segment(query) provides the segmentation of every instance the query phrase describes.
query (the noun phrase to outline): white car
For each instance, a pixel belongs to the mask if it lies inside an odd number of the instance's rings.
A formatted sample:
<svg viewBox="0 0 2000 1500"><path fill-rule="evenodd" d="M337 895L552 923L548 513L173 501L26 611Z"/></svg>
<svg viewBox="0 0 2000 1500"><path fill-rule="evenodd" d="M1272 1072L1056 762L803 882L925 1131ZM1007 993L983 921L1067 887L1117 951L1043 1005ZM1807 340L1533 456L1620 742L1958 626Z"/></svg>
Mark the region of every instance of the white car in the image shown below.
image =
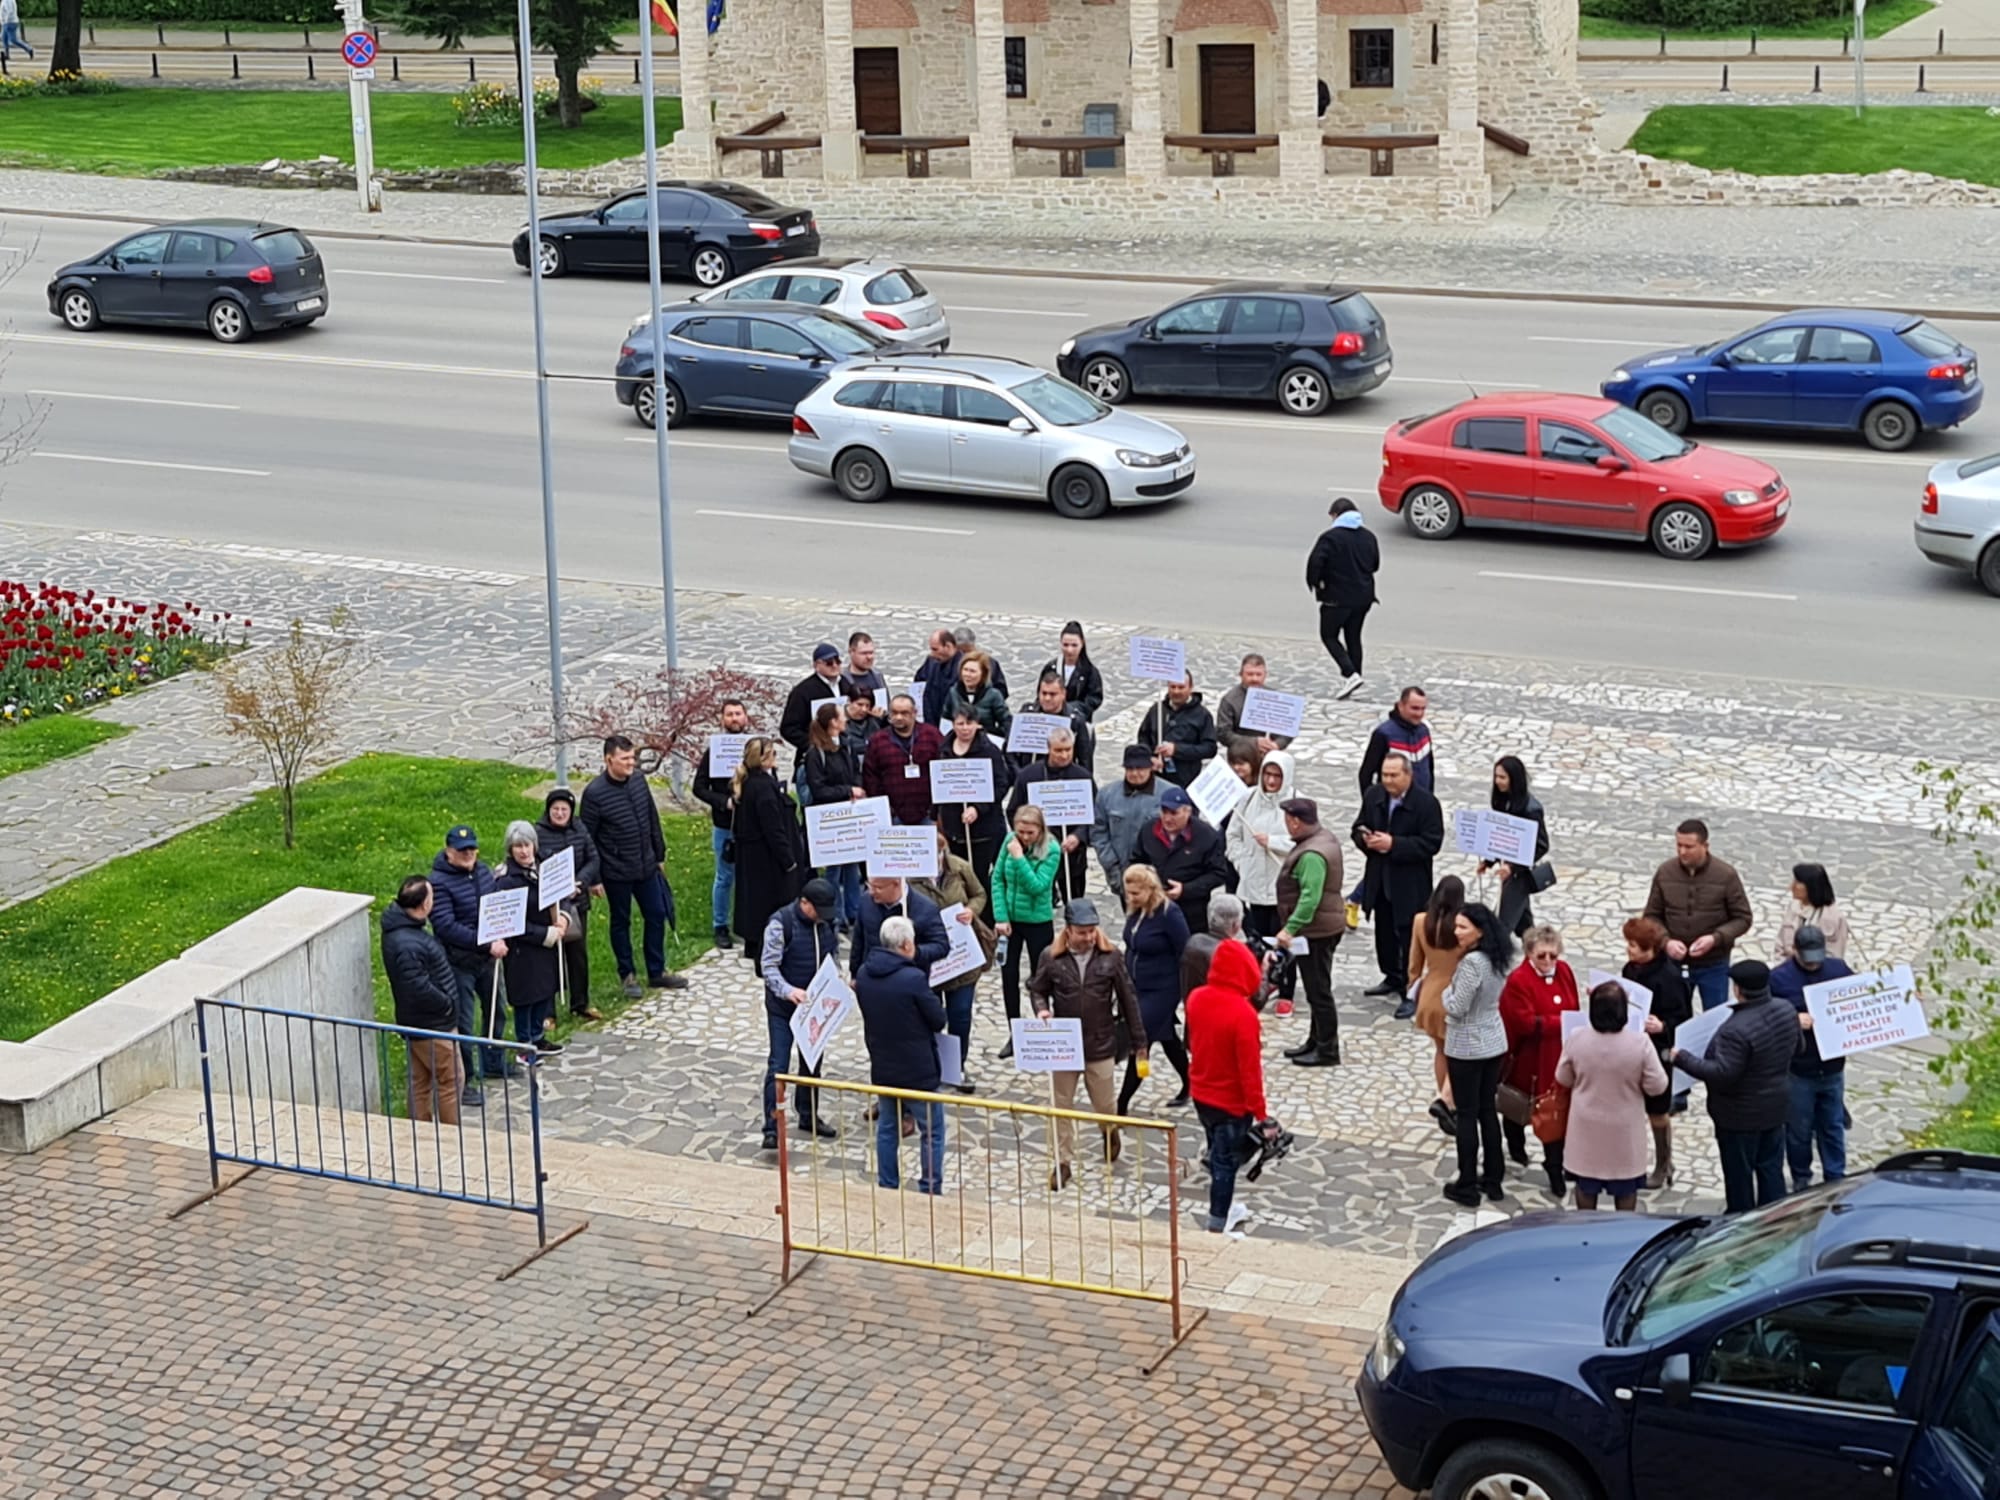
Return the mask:
<svg viewBox="0 0 2000 1500"><path fill-rule="evenodd" d="M893 344L912 349L943 351L950 346L950 326L937 299L908 268L890 260L821 258L784 262L745 275L694 296L698 302L747 300L792 302L827 308L868 324Z"/></svg>
<svg viewBox="0 0 2000 1500"><path fill-rule="evenodd" d="M1917 545L1929 561L1974 572L1985 591L2000 597L2000 453L1978 459L1944 461L1930 469L1914 531Z"/></svg>

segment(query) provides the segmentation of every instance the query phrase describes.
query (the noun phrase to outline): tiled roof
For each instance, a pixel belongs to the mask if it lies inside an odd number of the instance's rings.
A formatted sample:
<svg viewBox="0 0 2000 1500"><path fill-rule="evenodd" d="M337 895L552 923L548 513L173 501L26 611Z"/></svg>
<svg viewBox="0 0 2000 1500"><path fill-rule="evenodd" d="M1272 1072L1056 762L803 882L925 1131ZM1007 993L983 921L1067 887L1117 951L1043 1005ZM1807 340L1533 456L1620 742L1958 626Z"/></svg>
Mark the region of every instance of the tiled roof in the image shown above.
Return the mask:
<svg viewBox="0 0 2000 1500"><path fill-rule="evenodd" d="M1325 16L1361 16L1415 14L1421 9L1421 0L1318 0L1318 14Z"/></svg>
<svg viewBox="0 0 2000 1500"><path fill-rule="evenodd" d="M1009 25L1018 25L1045 22L1050 19L1049 0L1003 0L1004 22ZM961 0L948 14L952 18L970 25L974 18L974 0Z"/></svg>
<svg viewBox="0 0 2000 1500"><path fill-rule="evenodd" d="M891 29L915 29L919 23L911 0L852 0L852 25L856 30Z"/></svg>
<svg viewBox="0 0 2000 1500"><path fill-rule="evenodd" d="M1210 28L1253 28L1276 31L1277 22L1270 0L1182 0L1172 28L1176 34Z"/></svg>

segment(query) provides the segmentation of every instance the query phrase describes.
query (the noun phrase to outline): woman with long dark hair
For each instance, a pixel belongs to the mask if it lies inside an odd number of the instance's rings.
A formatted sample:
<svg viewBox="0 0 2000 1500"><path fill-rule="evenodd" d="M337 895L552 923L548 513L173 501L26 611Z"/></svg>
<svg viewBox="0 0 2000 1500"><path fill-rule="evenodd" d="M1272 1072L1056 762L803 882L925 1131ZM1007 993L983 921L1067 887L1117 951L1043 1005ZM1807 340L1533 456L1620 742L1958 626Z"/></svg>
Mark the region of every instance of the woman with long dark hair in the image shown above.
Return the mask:
<svg viewBox="0 0 2000 1500"><path fill-rule="evenodd" d="M938 762L983 761L989 765L993 795L988 801L936 801L934 811L939 828L951 839L957 851L969 858L981 886L990 887L992 866L1007 832L1002 810L1012 783L1013 771L1001 749L982 726L975 710L963 701L953 701L951 733L945 737Z"/></svg>
<svg viewBox="0 0 2000 1500"><path fill-rule="evenodd" d="M839 702L822 702L815 711L803 763L807 806L834 804L861 799L864 795L860 779L860 757L851 749L847 736L848 715ZM827 867L822 873L840 894L839 911L831 914L839 931L845 932L860 910L862 865L856 862Z"/></svg>
<svg viewBox="0 0 2000 1500"><path fill-rule="evenodd" d="M1497 1090L1507 1059L1507 1037L1499 1006L1505 976L1512 964L1514 943L1490 908L1478 902L1466 905L1455 917L1455 930L1464 953L1442 998L1446 1019L1445 1053L1457 1109L1457 1178L1444 1188L1444 1196L1462 1206L1475 1207L1483 1194L1490 1202L1503 1197L1502 1131L1497 1108Z"/></svg>
<svg viewBox="0 0 2000 1500"><path fill-rule="evenodd" d="M1104 688L1101 674L1089 657L1082 627L1077 621L1070 621L1064 626L1060 636L1059 655L1044 666L1043 673L1055 673L1063 682L1066 700L1081 712L1086 722L1091 721L1104 700Z"/></svg>
<svg viewBox="0 0 2000 1500"><path fill-rule="evenodd" d="M773 915L796 898L804 879L800 825L792 798L777 777L778 742L758 736L745 744L742 761L731 780L734 811L733 836L737 872L733 929L745 945L746 955L760 974L763 933Z"/></svg>
<svg viewBox="0 0 2000 1500"><path fill-rule="evenodd" d="M1444 1048L1447 1025L1442 999L1465 951L1457 938L1456 917L1465 904L1465 890L1461 878L1448 874L1437 882L1425 912L1413 925L1408 963L1408 987L1415 990L1416 1008L1413 1023L1434 1041L1434 1077L1438 1093L1428 1111L1444 1133L1456 1137L1458 1126L1453 1107L1453 1093Z"/></svg>
<svg viewBox="0 0 2000 1500"><path fill-rule="evenodd" d="M1504 931L1519 937L1535 923L1530 901L1533 892L1532 865L1544 859L1550 847L1543 806L1529 791L1529 773L1518 755L1502 755L1494 764L1490 796L1491 809L1531 821L1537 826L1533 860L1527 865L1482 860L1479 866L1480 873L1497 868L1500 883L1498 917Z"/></svg>
<svg viewBox="0 0 2000 1500"><path fill-rule="evenodd" d="M1817 863L1803 862L1792 866L1791 896L1792 904L1781 922L1772 962L1774 967L1793 956L1795 935L1800 926L1817 926L1824 935L1827 953L1844 961L1849 937L1849 929L1843 913L1837 908L1835 891L1826 867Z"/></svg>
<svg viewBox="0 0 2000 1500"><path fill-rule="evenodd" d="M1652 995L1652 1005L1644 1029L1666 1070L1667 1084L1646 1096L1644 1110L1653 1136L1656 1164L1643 1185L1649 1190L1657 1190L1673 1184L1672 1118L1675 1108L1670 1065L1677 1027L1693 1015L1693 996L1681 965L1666 953L1668 933L1658 921L1642 916L1627 920L1622 929L1628 959L1620 976L1648 989Z"/></svg>

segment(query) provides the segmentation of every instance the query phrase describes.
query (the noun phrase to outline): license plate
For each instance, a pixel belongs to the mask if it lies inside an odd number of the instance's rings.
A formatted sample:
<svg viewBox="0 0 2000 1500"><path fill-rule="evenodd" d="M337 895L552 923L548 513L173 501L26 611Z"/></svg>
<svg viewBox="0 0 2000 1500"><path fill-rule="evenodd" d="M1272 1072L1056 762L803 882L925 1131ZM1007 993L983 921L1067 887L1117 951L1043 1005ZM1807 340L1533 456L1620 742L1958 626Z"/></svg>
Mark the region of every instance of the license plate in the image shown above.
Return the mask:
<svg viewBox="0 0 2000 1500"><path fill-rule="evenodd" d="M1172 478L1179 479L1191 477L1194 471L1194 464L1191 460L1176 467Z"/></svg>
<svg viewBox="0 0 2000 1500"><path fill-rule="evenodd" d="M323 307L323 298L314 297L300 300L297 304L297 311L314 311Z"/></svg>
<svg viewBox="0 0 2000 1500"><path fill-rule="evenodd" d="M802 235L805 231L805 227L803 224L790 226L785 231L787 237L792 237Z"/></svg>
<svg viewBox="0 0 2000 1500"><path fill-rule="evenodd" d="M1390 371L1392 362L1390 361L1384 361L1375 366L1374 372L1378 374L1386 374Z"/></svg>
<svg viewBox="0 0 2000 1500"><path fill-rule="evenodd" d="M1791 499L1788 497L1778 504L1775 514L1781 518L1788 514L1791 504Z"/></svg>

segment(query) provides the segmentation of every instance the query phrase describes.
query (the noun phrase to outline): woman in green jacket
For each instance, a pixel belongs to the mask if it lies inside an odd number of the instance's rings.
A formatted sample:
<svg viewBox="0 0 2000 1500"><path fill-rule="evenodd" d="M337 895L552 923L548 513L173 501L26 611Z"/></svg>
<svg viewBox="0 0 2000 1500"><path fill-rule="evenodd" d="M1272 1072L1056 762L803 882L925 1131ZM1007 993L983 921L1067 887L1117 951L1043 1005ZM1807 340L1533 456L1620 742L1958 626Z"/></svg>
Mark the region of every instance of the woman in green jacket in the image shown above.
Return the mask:
<svg viewBox="0 0 2000 1500"><path fill-rule="evenodd" d="M964 708L969 707L980 726L1003 744L1011 727L1011 713L1004 696L993 684L991 660L984 652L975 650L967 653L961 660L958 678L947 698L947 714L953 718ZM942 733L951 733L950 722L939 725Z"/></svg>
<svg viewBox="0 0 2000 1500"><path fill-rule="evenodd" d="M991 916L1006 948L1002 962L1003 999L1009 1021L1020 1017L1020 978L1024 955L1031 975L1054 937L1052 891L1061 857L1061 846L1050 837L1042 810L1034 804L1024 804L1013 817L1013 833L998 855L992 870ZM999 1056L1011 1058L1013 1051L1011 1036Z"/></svg>

